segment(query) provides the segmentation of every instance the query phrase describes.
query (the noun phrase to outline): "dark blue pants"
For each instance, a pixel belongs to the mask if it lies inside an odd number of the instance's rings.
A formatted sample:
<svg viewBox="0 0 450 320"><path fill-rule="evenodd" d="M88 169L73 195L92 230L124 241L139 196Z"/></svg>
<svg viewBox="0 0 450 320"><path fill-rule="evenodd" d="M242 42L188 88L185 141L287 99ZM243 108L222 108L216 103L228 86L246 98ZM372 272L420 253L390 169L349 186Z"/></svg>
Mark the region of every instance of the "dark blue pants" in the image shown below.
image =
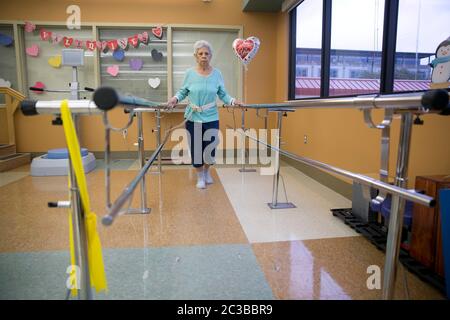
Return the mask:
<svg viewBox="0 0 450 320"><path fill-rule="evenodd" d="M215 121L203 123L198 122L186 121L186 128L188 132L189 145L192 161L193 167L200 167L206 164L214 164L215 150L219 142L218 132L219 128L219 121Z"/></svg>

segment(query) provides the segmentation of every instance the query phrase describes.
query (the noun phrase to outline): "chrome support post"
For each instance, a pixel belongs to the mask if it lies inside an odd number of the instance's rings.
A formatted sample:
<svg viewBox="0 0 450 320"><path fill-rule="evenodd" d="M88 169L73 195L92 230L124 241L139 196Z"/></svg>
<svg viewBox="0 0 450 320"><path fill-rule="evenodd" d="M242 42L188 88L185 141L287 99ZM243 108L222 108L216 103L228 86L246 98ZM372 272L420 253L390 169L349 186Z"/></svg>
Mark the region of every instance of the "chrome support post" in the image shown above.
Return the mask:
<svg viewBox="0 0 450 320"><path fill-rule="evenodd" d="M389 300L394 298L395 283L400 245L402 232L405 203L405 199L401 198L397 195L392 195L391 211L390 212L389 225L387 241L383 283L382 294L382 299ZM412 113L403 113L401 117L400 139L399 144L397 163L396 169L395 186L403 188L407 188L407 177L409 157L410 146L413 117Z"/></svg>
<svg viewBox="0 0 450 320"><path fill-rule="evenodd" d="M244 134L243 139L242 151L241 154L242 166L239 170L239 172L256 172L256 169L248 168L245 167L246 155L247 148L246 147L246 137ZM245 111L246 110L242 109L241 122L241 126L242 132L245 132Z"/></svg>
<svg viewBox="0 0 450 320"><path fill-rule="evenodd" d="M294 204L290 202L279 203L278 200L279 178L280 178L280 153L276 150L276 171L273 178L273 187L272 202L267 205L272 209L280 209L297 208ZM282 121L283 111L277 111L277 127L278 131L276 139L276 148L279 150L281 146L281 133Z"/></svg>

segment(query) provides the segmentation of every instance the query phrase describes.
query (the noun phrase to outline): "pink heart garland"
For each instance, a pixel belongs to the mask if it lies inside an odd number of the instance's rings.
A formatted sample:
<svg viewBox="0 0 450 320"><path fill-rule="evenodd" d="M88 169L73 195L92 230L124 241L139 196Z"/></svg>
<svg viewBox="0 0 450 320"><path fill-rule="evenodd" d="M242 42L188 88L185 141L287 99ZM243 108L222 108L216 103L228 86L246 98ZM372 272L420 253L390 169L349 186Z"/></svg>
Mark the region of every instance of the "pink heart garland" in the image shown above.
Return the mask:
<svg viewBox="0 0 450 320"><path fill-rule="evenodd" d="M48 31L44 30L46 29L42 29L41 28L40 33L41 40L45 41L50 39L52 34L52 32Z"/></svg>
<svg viewBox="0 0 450 320"><path fill-rule="evenodd" d="M66 48L70 47L72 45L73 39L73 38L68 37L64 37L63 39L63 43Z"/></svg>
<svg viewBox="0 0 450 320"><path fill-rule="evenodd" d="M117 65L113 65L108 67L107 68L107 73L114 77L116 77L118 75L119 71L119 66Z"/></svg>
<svg viewBox="0 0 450 320"><path fill-rule="evenodd" d="M260 44L260 42L258 38L252 36L244 40L245 39L238 39L234 40L232 46L237 57L246 65L253 59L257 52L259 48Z"/></svg>
<svg viewBox="0 0 450 320"><path fill-rule="evenodd" d="M153 35L159 39L162 39L163 35L163 31L162 27L158 26L160 27L151 28L153 29L151 30Z"/></svg>
<svg viewBox="0 0 450 320"><path fill-rule="evenodd" d="M26 48L26 52L29 56L36 57L38 56L39 52L39 46L35 44L30 47Z"/></svg>
<svg viewBox="0 0 450 320"><path fill-rule="evenodd" d="M33 23L26 21L25 24L24 28L26 32L33 32L36 28L36 27Z"/></svg>
<svg viewBox="0 0 450 320"><path fill-rule="evenodd" d="M147 44L149 39L149 37L148 32L143 32L142 34L138 34L138 37L139 41L145 44Z"/></svg>
<svg viewBox="0 0 450 320"><path fill-rule="evenodd" d="M79 49L83 48L84 42L81 40L75 39L74 42L75 47Z"/></svg>
<svg viewBox="0 0 450 320"><path fill-rule="evenodd" d="M95 41L91 41L87 40L86 43L86 48L90 50L90 51L94 51L96 48L96 43Z"/></svg>
<svg viewBox="0 0 450 320"><path fill-rule="evenodd" d="M132 45L132 46L136 48L139 45L138 36L136 35L133 36L128 38L128 43Z"/></svg>
<svg viewBox="0 0 450 320"><path fill-rule="evenodd" d="M123 48L121 49L126 49L128 45L128 39L126 38L120 38L122 39L118 39L118 43L119 47Z"/></svg>
<svg viewBox="0 0 450 320"><path fill-rule="evenodd" d="M102 41L96 41L97 50L98 49L102 49Z"/></svg>
<svg viewBox="0 0 450 320"><path fill-rule="evenodd" d="M63 36L58 34L51 34L52 43L54 44L58 44L59 43L63 40Z"/></svg>

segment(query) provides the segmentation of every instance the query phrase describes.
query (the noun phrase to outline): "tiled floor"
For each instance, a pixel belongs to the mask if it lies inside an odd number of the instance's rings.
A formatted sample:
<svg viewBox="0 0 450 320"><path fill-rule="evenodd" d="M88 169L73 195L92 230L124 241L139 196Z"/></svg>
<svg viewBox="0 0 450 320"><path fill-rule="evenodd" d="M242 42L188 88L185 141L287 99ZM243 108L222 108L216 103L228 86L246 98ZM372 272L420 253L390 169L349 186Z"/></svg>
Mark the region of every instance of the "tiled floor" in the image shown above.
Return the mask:
<svg viewBox="0 0 450 320"><path fill-rule="evenodd" d="M163 166L163 174L147 174L148 205L152 210L149 215L122 215L109 227L98 224L109 287L108 294L96 294L97 299L337 299L380 299L380 290L369 290L366 285L368 277L367 268L376 265L383 269L384 255L365 239L331 215L329 208L352 206L348 200L289 166L283 165L281 172L284 178L288 199L296 205L294 209L270 210L267 205L272 199L272 177L253 173L240 173L237 166L219 166L211 172L216 182L203 191L195 188L195 171L189 166L172 166ZM0 175L0 299L64 299L69 253L67 210L47 208L47 202L67 199L67 177L30 177L28 165ZM396 286L396 299L444 299L440 293L400 266ZM97 159L97 169L86 176L91 197L91 206L100 218L105 212L105 202L103 162ZM139 166L135 160L120 160L114 162L112 169L112 197L114 200L135 175ZM136 192L130 207L139 207L141 193ZM284 192L280 186L279 201L284 201Z"/></svg>

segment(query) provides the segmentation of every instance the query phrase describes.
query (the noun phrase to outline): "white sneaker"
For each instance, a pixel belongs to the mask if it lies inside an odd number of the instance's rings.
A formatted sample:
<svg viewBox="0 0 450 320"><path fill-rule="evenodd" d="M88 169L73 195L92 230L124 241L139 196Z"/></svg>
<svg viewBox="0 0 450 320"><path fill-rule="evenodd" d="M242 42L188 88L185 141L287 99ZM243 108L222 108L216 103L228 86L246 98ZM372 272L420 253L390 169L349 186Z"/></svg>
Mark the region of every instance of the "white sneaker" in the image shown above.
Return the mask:
<svg viewBox="0 0 450 320"><path fill-rule="evenodd" d="M206 184L210 184L214 183L214 181L211 175L210 174L209 170L205 170L204 173L204 179L206 183Z"/></svg>
<svg viewBox="0 0 450 320"><path fill-rule="evenodd" d="M196 187L200 189L205 189L206 187L205 179L204 178L203 173L199 174L198 173L198 178L197 182Z"/></svg>

